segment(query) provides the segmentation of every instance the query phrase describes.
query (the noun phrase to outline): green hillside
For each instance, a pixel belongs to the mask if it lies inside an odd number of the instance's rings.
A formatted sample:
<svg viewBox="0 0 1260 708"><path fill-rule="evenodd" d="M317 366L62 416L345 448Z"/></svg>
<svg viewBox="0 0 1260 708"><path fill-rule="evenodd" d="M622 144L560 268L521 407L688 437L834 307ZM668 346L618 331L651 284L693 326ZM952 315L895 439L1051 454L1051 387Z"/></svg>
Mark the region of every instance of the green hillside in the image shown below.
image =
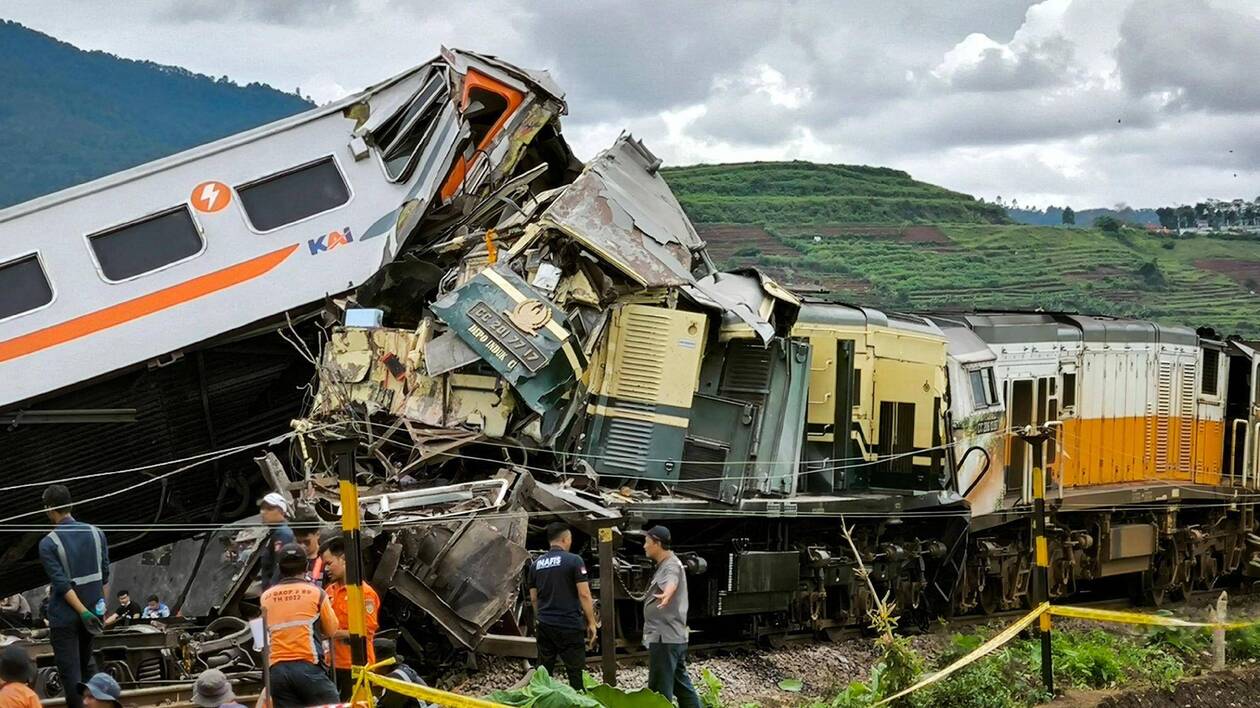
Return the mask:
<svg viewBox="0 0 1260 708"><path fill-rule="evenodd" d="M0 207L21 202L310 109L308 100L259 84L239 85L225 78L216 79L175 67L124 59L106 53L84 51L16 23L0 20L0 125L0 147L6 168L0 175Z"/></svg>
<svg viewBox="0 0 1260 708"><path fill-rule="evenodd" d="M959 223L1005 223L1009 220L1000 206L978 202L971 196L914 180L903 171L880 167L823 164L795 161L699 165L661 170L693 221L776 224Z"/></svg>
<svg viewBox="0 0 1260 708"><path fill-rule="evenodd" d="M697 166L664 171L721 267L760 266L789 284L849 302L905 310L1046 309L1147 318L1174 324L1212 327L1223 333L1259 337L1260 333L1260 238L1161 235L1130 226L1110 233L1099 229L1005 224L999 208L942 188L915 181L901 171L795 162Z"/></svg>

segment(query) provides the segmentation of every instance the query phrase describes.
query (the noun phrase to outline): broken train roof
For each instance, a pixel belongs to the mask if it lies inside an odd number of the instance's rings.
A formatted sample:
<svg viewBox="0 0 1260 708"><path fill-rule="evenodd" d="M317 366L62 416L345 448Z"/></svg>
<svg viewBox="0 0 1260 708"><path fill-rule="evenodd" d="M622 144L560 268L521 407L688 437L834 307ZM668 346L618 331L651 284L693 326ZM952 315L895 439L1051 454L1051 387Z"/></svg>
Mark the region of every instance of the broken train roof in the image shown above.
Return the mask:
<svg viewBox="0 0 1260 708"><path fill-rule="evenodd" d="M713 269L703 252L704 244L659 172L661 161L640 142L624 133L613 145L587 164L582 173L543 214L542 224L556 228L581 243L639 284L647 287L676 286L695 282L692 273L698 268Z"/></svg>

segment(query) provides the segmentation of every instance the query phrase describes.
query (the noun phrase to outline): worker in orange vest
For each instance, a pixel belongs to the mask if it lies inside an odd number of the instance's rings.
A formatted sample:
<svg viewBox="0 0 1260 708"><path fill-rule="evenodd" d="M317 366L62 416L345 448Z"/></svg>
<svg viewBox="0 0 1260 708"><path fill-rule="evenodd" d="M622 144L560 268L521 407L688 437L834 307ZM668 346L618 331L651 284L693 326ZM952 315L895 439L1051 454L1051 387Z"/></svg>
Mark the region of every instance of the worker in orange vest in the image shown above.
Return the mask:
<svg viewBox="0 0 1260 708"><path fill-rule="evenodd" d="M350 646L348 593L346 583L346 550L344 539L338 535L323 546L323 565L329 581L326 590L340 628L333 636L333 662L338 690L343 700L350 700L353 687L351 652ZM361 583L364 605L367 665L375 663L373 639L379 625L380 599L375 590L367 583Z"/></svg>
<svg viewBox="0 0 1260 708"><path fill-rule="evenodd" d="M283 708L335 704L339 702L336 686L321 666L323 655L320 638L316 632L318 625L323 637L333 637L340 627L326 593L305 579L308 562L306 551L294 542L281 547L277 554L277 565L281 579L262 594L261 604L269 645L269 691L273 708Z"/></svg>

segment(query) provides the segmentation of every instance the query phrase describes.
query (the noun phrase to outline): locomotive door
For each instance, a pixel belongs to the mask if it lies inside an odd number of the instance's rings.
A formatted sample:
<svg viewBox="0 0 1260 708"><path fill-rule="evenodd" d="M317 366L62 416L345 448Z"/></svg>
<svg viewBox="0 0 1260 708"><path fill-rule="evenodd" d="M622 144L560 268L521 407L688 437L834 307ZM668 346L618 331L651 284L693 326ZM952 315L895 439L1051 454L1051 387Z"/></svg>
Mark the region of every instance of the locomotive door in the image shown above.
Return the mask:
<svg viewBox="0 0 1260 708"><path fill-rule="evenodd" d="M1223 470L1232 485L1260 488L1260 408L1260 352L1241 342L1232 342L1229 352L1229 373L1225 413L1227 424L1226 430L1225 457Z"/></svg>
<svg viewBox="0 0 1260 708"><path fill-rule="evenodd" d="M1260 488L1260 437L1260 402L1260 352L1252 351L1249 362L1250 382L1248 397L1247 433L1244 437L1243 462L1249 472L1243 475L1243 482L1247 486Z"/></svg>
<svg viewBox="0 0 1260 708"><path fill-rule="evenodd" d="M1016 430L1029 426L1038 427L1058 417L1057 376L1009 380L1007 398L1008 429L1012 434L1007 445L1008 454L1005 475L1006 494L1019 494L1023 500L1030 499L1031 470L1035 464L1048 474L1047 463L1053 463L1056 457L1056 446L1052 440L1043 445L1041 459L1034 459L1032 447L1013 434Z"/></svg>

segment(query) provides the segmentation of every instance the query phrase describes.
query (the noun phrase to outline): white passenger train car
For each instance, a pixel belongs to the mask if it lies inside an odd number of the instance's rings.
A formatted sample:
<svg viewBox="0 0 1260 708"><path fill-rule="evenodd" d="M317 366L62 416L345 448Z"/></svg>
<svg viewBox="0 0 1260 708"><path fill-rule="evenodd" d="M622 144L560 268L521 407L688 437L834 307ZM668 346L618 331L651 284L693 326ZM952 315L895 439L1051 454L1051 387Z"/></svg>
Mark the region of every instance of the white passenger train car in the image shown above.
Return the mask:
<svg viewBox="0 0 1260 708"><path fill-rule="evenodd" d="M132 366L171 356L183 349L356 287L389 262L423 215L463 192L500 182L519 159L528 142L563 109L562 97L547 77L467 52L445 51L441 57L345 99L157 161L0 211L0 409Z"/></svg>

